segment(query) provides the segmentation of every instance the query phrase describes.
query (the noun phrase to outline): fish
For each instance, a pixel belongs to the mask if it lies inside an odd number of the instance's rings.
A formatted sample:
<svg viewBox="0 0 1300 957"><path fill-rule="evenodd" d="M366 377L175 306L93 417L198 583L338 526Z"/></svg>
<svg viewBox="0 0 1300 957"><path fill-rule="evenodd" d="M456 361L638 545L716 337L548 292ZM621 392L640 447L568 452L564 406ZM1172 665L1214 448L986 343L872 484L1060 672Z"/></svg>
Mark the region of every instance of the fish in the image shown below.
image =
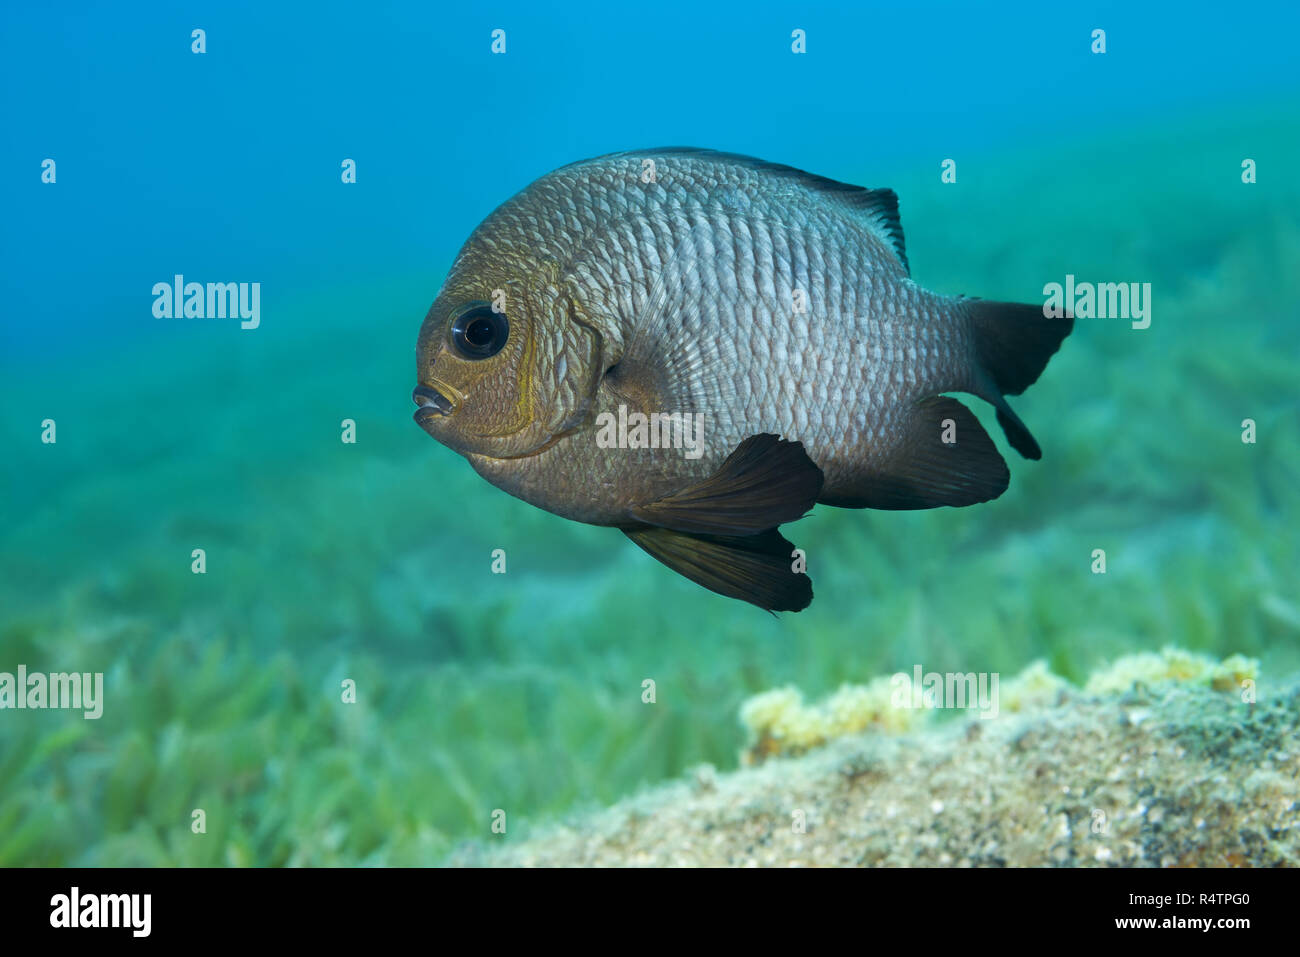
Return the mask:
<svg viewBox="0 0 1300 957"><path fill-rule="evenodd" d="M1006 400L1034 384L1073 326L1071 316L1047 316L1042 306L936 294L912 282L895 192L861 187L742 155L685 146L608 154L555 169L504 202L475 228L460 250L421 325L416 346L415 421L432 437L464 457L483 479L521 500L573 521L615 528L658 561L708 590L774 612L806 609L813 596L806 558L780 531L819 505L894 510L973 505L995 499L1008 488L1010 469L969 407L947 393L967 393L991 404L1009 445L1028 460L1041 458L1041 448Z"/></svg>

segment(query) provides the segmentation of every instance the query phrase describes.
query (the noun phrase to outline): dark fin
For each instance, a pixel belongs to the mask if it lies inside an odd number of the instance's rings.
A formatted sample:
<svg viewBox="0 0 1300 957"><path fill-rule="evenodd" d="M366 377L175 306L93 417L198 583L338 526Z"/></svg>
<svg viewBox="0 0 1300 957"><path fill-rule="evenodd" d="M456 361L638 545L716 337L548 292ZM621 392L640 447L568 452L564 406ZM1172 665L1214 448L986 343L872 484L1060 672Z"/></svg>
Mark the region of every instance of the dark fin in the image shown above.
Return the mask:
<svg viewBox="0 0 1300 957"><path fill-rule="evenodd" d="M716 593L748 602L768 611L800 611L809 605L813 597L811 581L807 574L792 571L794 546L775 529L744 536L696 535L653 526L623 530L633 542L672 570Z"/></svg>
<svg viewBox="0 0 1300 957"><path fill-rule="evenodd" d="M751 535L800 518L814 507L825 480L822 471L807 455L801 443L764 433L748 437L732 452L712 477L652 503L631 508L629 514L640 521L685 532L727 535Z"/></svg>
<svg viewBox="0 0 1300 957"><path fill-rule="evenodd" d="M863 479L850 495L822 500L827 504L843 507L862 507L897 510L970 505L998 498L1009 484L1009 470L993 442L970 410L953 398L937 396L918 402L902 427L904 437L875 476ZM944 420L952 419L952 444L944 443Z"/></svg>
<svg viewBox="0 0 1300 957"><path fill-rule="evenodd" d="M856 194L844 194L842 199L868 220L874 233L887 242L900 261L905 272L910 275L910 268L905 251L904 236L898 208L898 197L892 189L862 189Z"/></svg>
<svg viewBox="0 0 1300 957"><path fill-rule="evenodd" d="M1027 459L1041 459L1041 449L1023 422L1008 405L1003 396L1019 394L1036 381L1073 326L1073 317L1054 318L1045 316L1041 306L967 299L964 303L973 333L979 377L992 384L978 393L996 407L998 421L1012 447Z"/></svg>
<svg viewBox="0 0 1300 957"><path fill-rule="evenodd" d="M1050 318L1043 315L1043 306L968 299L963 299L973 333L977 360L1002 395L1019 395L1039 378L1049 360L1072 330L1073 317Z"/></svg>
<svg viewBox="0 0 1300 957"><path fill-rule="evenodd" d="M782 177L824 194L828 199L842 203L863 218L875 234L895 252L905 272L910 272L905 252L903 232L898 211L897 195L890 188L870 189L810 173L791 166L766 161L745 155L695 147L660 147L643 150L613 153L570 164L574 167L624 157L635 162L639 174L641 158L683 155L740 166Z"/></svg>
<svg viewBox="0 0 1300 957"><path fill-rule="evenodd" d="M1018 415L1010 407L1000 395L994 403L997 411L997 420L1012 447L1024 457L1031 460L1040 460L1042 456L1041 448Z"/></svg>

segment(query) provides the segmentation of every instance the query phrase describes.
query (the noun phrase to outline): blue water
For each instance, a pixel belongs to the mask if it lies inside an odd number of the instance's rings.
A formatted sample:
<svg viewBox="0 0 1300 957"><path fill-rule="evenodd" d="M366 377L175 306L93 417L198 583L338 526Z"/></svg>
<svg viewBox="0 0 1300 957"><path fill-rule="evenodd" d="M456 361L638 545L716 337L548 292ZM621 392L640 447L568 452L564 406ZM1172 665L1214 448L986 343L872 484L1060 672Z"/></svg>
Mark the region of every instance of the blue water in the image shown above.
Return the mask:
<svg viewBox="0 0 1300 957"><path fill-rule="evenodd" d="M555 166L600 153L660 145L704 145L769 158L835 177L893 183L901 171L1002 144L1072 142L1173 112L1226 111L1297 87L1292 38L1300 18L1292 5L1252 5L1250 16L1227 16L1214 4L1142 5L1115 2L1075 9L1051 4L850 4L792 8L782 5L541 5L327 4L296 12L259 3L139 4L124 12L89 4L51 10L32 5L7 9L0 55L4 94L4 286L6 354L58 351L84 332L115 343L160 332L150 313L137 307L154 281L182 270L197 276L253 277L264 284L269 306L291 299L300 288L428 270L431 287L473 224L504 198ZM338 166L344 157L359 163L356 188L341 188ZM41 160L58 162L57 189L39 182ZM207 54L190 53L190 31L207 30ZM792 29L807 31L808 54L790 53ZM1090 32L1107 30L1107 54L1090 53ZM506 29L507 53L492 56L490 32Z"/></svg>
<svg viewBox="0 0 1300 957"><path fill-rule="evenodd" d="M14 828L0 863L431 863L505 801L526 821L617 798L704 759L728 767L742 741L735 710L746 694L791 682L813 693L914 665L1016 670L1039 656L1074 680L1116 655L1172 643L1219 655L1244 651L1280 671L1297 667L1296 548L1274 535L1300 514L1293 478L1300 447L1295 399L1300 75L1295 67L1296 6L977 4L389 4L286 6L265 3L8 5L0 17L0 309L4 518L0 533L0 667L90 668L118 675L102 722L0 713L0 819ZM819 556L813 609L778 621L706 593L655 564L614 533L571 525L494 491L410 422L414 337L455 252L481 217L542 173L603 152L664 145L702 146L752 155L862 185L898 189L914 277L940 291L1030 301L1069 271L1094 281L1152 281L1158 305L1150 331L1084 322L1018 408L1046 450L1041 465L1011 458L1012 490L980 509L895 516L818 510L801 537ZM155 317L151 288L179 273L190 281L261 283L261 325ZM201 851L168 830L221 783L233 823ZM369 675L364 718L335 713L339 680ZM651 719L637 696L647 673L668 691ZM1088 554L1105 545L1113 558L1105 584L1087 574ZM199 585L188 556L202 545L214 566ZM505 580L486 571L494 547L512 555ZM358 421L358 444L339 443L341 419ZM1261 424L1257 446L1239 441L1245 417ZM58 421L58 444L39 442L45 418ZM1258 183L1240 181L1245 157L1258 163ZM939 181L946 158L957 160L958 183ZM806 30L807 54L791 53L793 29ZM191 53L192 29L205 29L207 53ZM340 182L343 160L356 161L357 183ZM1106 30L1106 53L1090 52L1095 28ZM506 30L506 54L490 52L496 28ZM57 162L55 184L40 180L45 158Z"/></svg>

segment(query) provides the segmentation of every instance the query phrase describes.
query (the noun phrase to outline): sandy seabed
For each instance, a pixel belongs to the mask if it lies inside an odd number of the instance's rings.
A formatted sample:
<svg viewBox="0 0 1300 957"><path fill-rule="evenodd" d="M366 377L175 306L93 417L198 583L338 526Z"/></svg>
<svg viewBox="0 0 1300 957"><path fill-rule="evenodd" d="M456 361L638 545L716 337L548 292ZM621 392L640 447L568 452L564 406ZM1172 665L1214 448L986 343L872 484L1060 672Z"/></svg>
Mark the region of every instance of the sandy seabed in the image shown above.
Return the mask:
<svg viewBox="0 0 1300 957"><path fill-rule="evenodd" d="M814 752L724 774L702 767L685 780L645 792L603 811L575 818L502 847L483 843L462 847L450 863L497 866L1283 866L1300 863L1297 800L1300 796L1300 683L1253 704L1205 688L1173 686L1100 696L1070 694L1053 707L985 722L975 718L903 735L863 734L838 740Z"/></svg>

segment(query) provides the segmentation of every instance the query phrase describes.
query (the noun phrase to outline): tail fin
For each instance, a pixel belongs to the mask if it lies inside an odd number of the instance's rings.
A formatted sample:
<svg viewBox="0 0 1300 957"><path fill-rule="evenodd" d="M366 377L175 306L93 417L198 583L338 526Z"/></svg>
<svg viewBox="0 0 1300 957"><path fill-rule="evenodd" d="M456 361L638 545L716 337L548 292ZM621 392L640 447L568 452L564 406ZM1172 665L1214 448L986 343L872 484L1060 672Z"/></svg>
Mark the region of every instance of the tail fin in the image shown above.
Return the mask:
<svg viewBox="0 0 1300 957"><path fill-rule="evenodd" d="M988 382L985 390L976 392L996 406L998 420L1013 448L1029 459L1041 459L1041 450L1027 428L1006 402L1003 395L1018 395L1037 380L1074 325L1072 317L1052 318L1045 316L1042 306L969 299L962 301L973 335L975 358L978 368L976 379Z"/></svg>

